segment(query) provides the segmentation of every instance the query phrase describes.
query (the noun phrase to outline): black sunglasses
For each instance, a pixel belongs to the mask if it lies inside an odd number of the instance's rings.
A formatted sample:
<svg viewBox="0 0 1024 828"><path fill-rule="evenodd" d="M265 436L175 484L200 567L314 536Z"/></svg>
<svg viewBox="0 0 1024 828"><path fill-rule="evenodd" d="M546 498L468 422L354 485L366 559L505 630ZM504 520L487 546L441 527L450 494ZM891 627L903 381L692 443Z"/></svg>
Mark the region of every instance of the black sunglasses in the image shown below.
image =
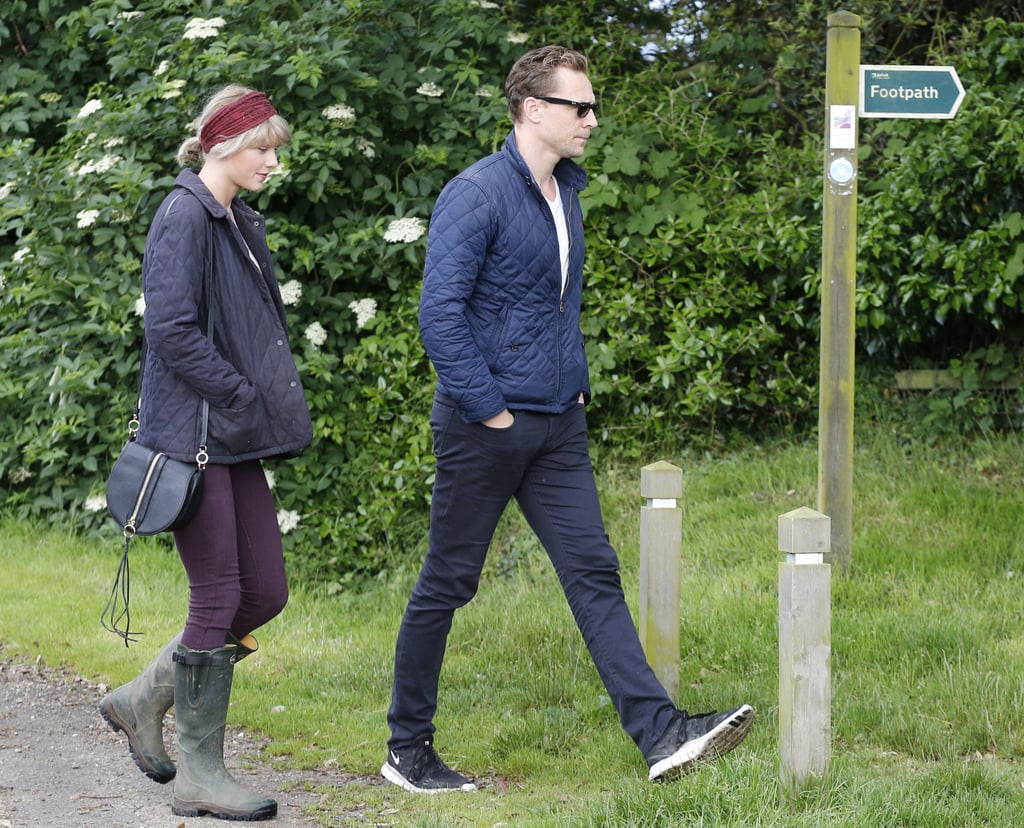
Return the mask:
<svg viewBox="0 0 1024 828"><path fill-rule="evenodd" d="M598 103L594 102L590 103L571 100L556 97L540 96L534 96L538 99L549 103L565 105L576 107L577 115L580 119L585 118L590 111L594 112L595 117L598 115L599 107Z"/></svg>

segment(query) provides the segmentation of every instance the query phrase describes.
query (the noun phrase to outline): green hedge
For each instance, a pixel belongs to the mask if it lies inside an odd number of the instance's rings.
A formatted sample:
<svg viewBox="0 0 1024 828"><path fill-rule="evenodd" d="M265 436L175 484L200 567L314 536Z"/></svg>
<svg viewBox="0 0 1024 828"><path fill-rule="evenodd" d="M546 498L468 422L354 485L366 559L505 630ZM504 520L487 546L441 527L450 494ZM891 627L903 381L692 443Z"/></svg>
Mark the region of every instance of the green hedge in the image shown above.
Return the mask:
<svg viewBox="0 0 1024 828"><path fill-rule="evenodd" d="M821 63L805 57L824 48L823 20L789 32L712 33L700 62L660 34L665 16L628 26L608 16L506 7L480 0L202 3L110 0L15 3L0 15L0 134L0 434L0 490L8 510L23 518L66 513L85 531L112 533L100 506L106 473L122 439L134 392L140 340L140 258L148 223L175 175L172 158L204 96L229 80L264 89L294 128L294 142L282 154L282 170L254 200L264 210L288 306L292 339L313 412L316 442L301 459L272 468L289 557L301 576L338 588L352 577L389 568L422 545L432 465L427 416L433 377L418 340L416 312L427 221L440 187L458 170L499 146L509 128L500 88L510 64L526 49L556 40L590 53L603 112L584 161L592 180L583 198L589 226L585 326L596 398L591 414L595 437L647 457L651 445L710 440L724 432L814 422L821 196L820 107ZM1024 260L1021 213L1021 25L991 19L963 27L955 52L933 57L957 64L970 96L953 123L879 122L862 125L860 319L865 355L896 367L922 357L996 351L1011 362L1021 320L1016 288ZM644 61L639 46L657 40L664 50Z"/></svg>

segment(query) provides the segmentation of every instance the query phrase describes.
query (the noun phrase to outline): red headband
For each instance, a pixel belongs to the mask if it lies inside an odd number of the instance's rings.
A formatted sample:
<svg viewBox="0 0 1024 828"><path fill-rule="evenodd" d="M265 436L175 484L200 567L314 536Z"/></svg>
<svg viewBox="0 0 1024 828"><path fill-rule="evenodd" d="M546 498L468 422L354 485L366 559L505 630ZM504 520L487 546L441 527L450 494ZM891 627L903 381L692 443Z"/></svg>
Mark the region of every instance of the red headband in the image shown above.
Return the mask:
<svg viewBox="0 0 1024 828"><path fill-rule="evenodd" d="M200 131L200 141L203 152L207 153L216 145L239 135L277 115L277 111L262 92L252 91L218 110L206 123Z"/></svg>

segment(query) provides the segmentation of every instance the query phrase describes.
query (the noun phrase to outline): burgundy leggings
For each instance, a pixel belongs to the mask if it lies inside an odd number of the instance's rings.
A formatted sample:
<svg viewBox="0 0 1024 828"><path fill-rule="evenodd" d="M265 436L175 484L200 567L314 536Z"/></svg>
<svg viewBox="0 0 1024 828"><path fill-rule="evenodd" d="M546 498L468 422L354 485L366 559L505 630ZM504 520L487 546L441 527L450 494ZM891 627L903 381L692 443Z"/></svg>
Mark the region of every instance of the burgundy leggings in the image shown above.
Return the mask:
<svg viewBox="0 0 1024 828"><path fill-rule="evenodd" d="M174 533L175 542L189 580L190 596L188 616L182 639L184 645L193 650L211 650L223 647L229 632L239 638L255 630L280 613L288 600L288 589L275 505L260 462L254 459L234 465L209 465L205 471L202 503L195 517L183 528Z"/></svg>

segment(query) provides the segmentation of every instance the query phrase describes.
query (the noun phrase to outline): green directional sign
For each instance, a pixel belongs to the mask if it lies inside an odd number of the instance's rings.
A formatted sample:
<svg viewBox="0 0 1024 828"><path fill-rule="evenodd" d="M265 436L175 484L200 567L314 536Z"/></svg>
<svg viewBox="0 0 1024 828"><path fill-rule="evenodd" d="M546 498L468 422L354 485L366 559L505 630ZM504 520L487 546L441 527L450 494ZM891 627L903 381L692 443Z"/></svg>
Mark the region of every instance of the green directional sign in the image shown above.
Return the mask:
<svg viewBox="0 0 1024 828"><path fill-rule="evenodd" d="M965 96L965 91L954 68L946 66L860 65L859 113L862 117L889 118L949 119L955 116Z"/></svg>

